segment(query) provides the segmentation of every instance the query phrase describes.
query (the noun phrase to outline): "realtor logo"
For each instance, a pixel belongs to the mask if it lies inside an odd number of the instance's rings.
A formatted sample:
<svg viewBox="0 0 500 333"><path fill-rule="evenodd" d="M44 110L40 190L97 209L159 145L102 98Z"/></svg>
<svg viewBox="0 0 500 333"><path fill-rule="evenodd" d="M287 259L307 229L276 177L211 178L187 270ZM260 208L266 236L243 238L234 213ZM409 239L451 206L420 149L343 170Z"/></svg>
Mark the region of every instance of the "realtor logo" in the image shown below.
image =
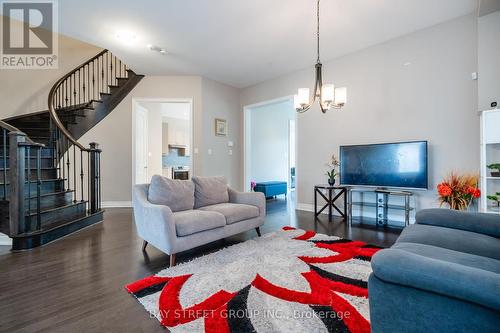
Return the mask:
<svg viewBox="0 0 500 333"><path fill-rule="evenodd" d="M56 69L58 64L57 57L58 44L57 41L57 20L56 3L53 1L18 1L2 1L2 42L1 61L0 68L5 69Z"/></svg>

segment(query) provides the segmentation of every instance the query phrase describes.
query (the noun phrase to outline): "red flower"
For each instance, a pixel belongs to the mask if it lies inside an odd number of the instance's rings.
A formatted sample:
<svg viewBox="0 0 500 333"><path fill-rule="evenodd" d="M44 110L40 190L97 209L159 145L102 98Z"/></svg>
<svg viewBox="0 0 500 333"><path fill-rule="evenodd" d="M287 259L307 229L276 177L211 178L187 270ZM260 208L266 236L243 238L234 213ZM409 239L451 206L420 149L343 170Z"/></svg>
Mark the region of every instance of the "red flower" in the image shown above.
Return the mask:
<svg viewBox="0 0 500 333"><path fill-rule="evenodd" d="M445 183L441 183L437 185L438 192L440 196L445 197L449 196L452 194L452 190L450 186L447 184Z"/></svg>
<svg viewBox="0 0 500 333"><path fill-rule="evenodd" d="M471 195L475 198L479 198L481 196L481 192L479 188L476 188L471 186L467 188L467 193Z"/></svg>

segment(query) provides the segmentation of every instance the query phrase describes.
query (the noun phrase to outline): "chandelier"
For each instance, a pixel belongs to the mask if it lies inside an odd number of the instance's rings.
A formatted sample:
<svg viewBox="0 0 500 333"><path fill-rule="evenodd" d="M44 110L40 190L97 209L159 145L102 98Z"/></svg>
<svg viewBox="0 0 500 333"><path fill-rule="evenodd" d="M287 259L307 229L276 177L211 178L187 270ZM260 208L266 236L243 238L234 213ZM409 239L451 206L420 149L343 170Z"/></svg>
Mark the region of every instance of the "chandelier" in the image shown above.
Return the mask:
<svg viewBox="0 0 500 333"><path fill-rule="evenodd" d="M344 87L337 88L332 84L322 84L322 65L320 61L320 38L319 34L320 4L320 0L317 0L317 29L316 33L317 41L317 61L315 67L315 73L316 77L312 99L312 102L310 99L309 88L298 88L298 94L294 96L294 106L297 112L302 113L307 111L312 105L318 99L321 110L324 114L328 109L340 109L345 105L346 101L347 89Z"/></svg>

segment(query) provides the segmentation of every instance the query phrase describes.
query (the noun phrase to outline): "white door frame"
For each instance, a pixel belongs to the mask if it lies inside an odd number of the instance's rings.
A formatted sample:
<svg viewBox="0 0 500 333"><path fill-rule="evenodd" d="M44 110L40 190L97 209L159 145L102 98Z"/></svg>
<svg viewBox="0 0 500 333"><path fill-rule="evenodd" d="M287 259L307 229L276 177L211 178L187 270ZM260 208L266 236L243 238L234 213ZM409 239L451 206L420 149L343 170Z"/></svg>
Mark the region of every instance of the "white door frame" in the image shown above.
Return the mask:
<svg viewBox="0 0 500 333"><path fill-rule="evenodd" d="M145 141L144 146L140 147L143 155L145 153L145 164L143 168L146 169L145 174L146 182L148 181L149 165L149 140L148 136L149 128L149 110L143 107L140 107L136 102L134 110L134 120L133 135L134 139L133 154L134 157L133 162L134 175L133 182L134 186L138 182L137 177L137 172L142 172L137 169L137 150L138 146L137 143L138 131L146 131L146 133L141 133L141 135ZM137 121L138 117L142 112L144 117L146 118L141 120L145 122L145 126L142 127ZM144 156L139 156L140 159L144 158ZM142 151L145 147L147 151ZM137 128L137 126L141 127L140 129ZM138 181L142 183L141 179Z"/></svg>
<svg viewBox="0 0 500 333"><path fill-rule="evenodd" d="M297 166L296 168L297 158L296 154L297 148L297 142L296 137L297 115L293 118L295 119L290 119L288 122L288 151L289 155L288 158L288 168L287 172L288 178L288 189L289 193L292 190L291 173L292 162L291 155L292 149L295 156L295 166L294 164L295 170L295 174L296 172ZM290 135L292 131L291 127L293 122L293 127L294 139L293 141L294 145L293 149L290 148L292 148L290 142ZM295 185L296 187L296 177L295 175Z"/></svg>
<svg viewBox="0 0 500 333"><path fill-rule="evenodd" d="M251 165L250 161L251 147L251 133L250 129L251 125L251 109L254 108L285 101L293 101L294 97L293 95L286 95L288 96L281 97L274 99L268 100L253 104L243 106L243 156L244 180L243 188L246 192L250 190L250 183ZM296 113L295 118L295 138L296 176L296 194L298 189L297 183L298 175L297 171L299 162L297 157L298 127L298 116ZM295 205L297 202L297 197L299 196L295 195Z"/></svg>
<svg viewBox="0 0 500 333"><path fill-rule="evenodd" d="M136 168L135 164L136 156L136 113L136 107L139 102L152 103L188 103L190 111L189 132L191 152L190 166L190 173L191 175L195 174L194 161L194 155L193 151L194 143L194 117L193 102L193 98L147 98L137 97L132 99L132 162L132 187L135 183L136 179Z"/></svg>

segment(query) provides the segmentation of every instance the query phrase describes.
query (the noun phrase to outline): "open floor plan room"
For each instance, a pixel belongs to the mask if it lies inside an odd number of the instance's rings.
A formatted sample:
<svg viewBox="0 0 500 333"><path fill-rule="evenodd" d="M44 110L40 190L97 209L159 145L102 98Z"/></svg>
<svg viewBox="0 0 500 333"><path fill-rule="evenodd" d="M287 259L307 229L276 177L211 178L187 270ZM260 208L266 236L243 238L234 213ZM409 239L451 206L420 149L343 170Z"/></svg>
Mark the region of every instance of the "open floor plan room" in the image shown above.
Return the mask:
<svg viewBox="0 0 500 333"><path fill-rule="evenodd" d="M0 332L174 332L205 333L343 332L362 333L497 332L500 325L500 187L500 0L359 0L227 1L223 0L123 1L29 1L3 0L1 5L0 68L0 293Z"/></svg>

